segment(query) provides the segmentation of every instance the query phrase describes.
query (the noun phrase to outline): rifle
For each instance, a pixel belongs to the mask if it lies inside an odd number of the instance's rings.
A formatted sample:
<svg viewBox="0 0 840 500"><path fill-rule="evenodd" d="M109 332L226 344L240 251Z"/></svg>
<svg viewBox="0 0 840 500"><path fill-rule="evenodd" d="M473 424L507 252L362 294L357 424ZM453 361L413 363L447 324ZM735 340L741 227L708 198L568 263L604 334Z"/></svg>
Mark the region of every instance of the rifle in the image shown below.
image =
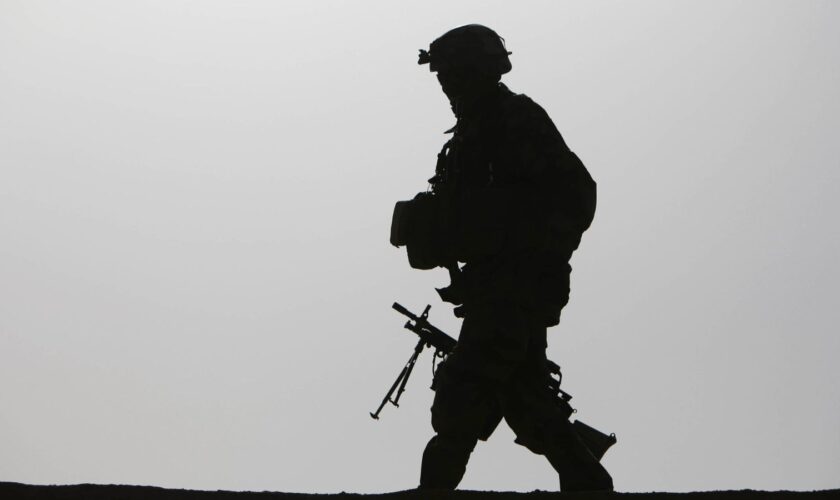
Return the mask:
<svg viewBox="0 0 840 500"><path fill-rule="evenodd" d="M431 306L427 305L419 316L411 312L399 303L394 302L392 308L410 319L403 327L417 334L419 339L411 356L402 369L375 412L370 413L372 418L378 420L380 412L388 402L399 408L399 400L404 391L409 377L419 356L426 347L431 347L435 348L434 359L442 358L449 354L455 348L457 341L428 321L428 316ZM617 442L615 434L608 435L576 419L571 426L591 453L599 460L611 446ZM568 403L573 397L560 388L562 377L559 365L547 359L548 376L547 386L556 394L559 403L567 413L567 418L577 411ZM392 398L395 391L397 396Z"/></svg>

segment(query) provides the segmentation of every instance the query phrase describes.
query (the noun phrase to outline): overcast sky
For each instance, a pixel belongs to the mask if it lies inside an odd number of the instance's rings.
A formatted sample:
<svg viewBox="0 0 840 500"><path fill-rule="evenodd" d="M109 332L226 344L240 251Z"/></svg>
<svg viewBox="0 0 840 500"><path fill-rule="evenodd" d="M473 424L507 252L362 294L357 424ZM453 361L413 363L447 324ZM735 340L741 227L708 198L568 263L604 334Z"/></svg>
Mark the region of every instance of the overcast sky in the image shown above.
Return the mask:
<svg viewBox="0 0 840 500"><path fill-rule="evenodd" d="M599 211L572 262L572 297L559 326L549 330L549 356L564 367L564 385L584 421L619 437L604 459L619 491L840 488L840 306L838 302L840 183L840 1L757 1L398 2L165 0L136 2L0 0L0 480L45 484L125 483L187 488L316 492L382 492L416 487L422 449L429 437L431 355L422 356L399 409L387 407L378 423L369 417L415 345L391 304L395 299L417 312L430 302L433 322L455 335L459 324L432 289L447 283L445 271L412 271L403 252L387 244L392 204L424 189L453 118L432 74L416 64L416 51L450 28L478 21L506 37L514 69L503 81L542 104L599 184ZM461 487L467 489L556 490L557 478L545 460L514 444L512 432L502 425L488 443L479 444Z"/></svg>

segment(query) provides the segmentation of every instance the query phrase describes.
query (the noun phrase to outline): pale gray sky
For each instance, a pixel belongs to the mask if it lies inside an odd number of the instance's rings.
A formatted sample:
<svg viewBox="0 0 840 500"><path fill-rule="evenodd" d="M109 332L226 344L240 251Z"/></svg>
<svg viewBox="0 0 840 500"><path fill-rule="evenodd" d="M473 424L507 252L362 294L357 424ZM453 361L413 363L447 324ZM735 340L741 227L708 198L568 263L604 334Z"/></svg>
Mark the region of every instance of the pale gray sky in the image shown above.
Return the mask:
<svg viewBox="0 0 840 500"><path fill-rule="evenodd" d="M36 483L126 483L195 488L319 492L400 490L416 486L422 448L430 435L430 354L423 355L399 410L388 406L378 423L368 418L415 343L390 305L396 299L415 311L432 302L432 320L454 335L459 324L432 289L446 283L445 272L411 271L403 252L388 245L392 204L423 189L452 116L432 74L416 64L416 51L451 27L477 21L506 37L514 68L504 81L541 103L599 183L599 211L573 262L572 298L560 326L550 330L549 355L564 367L564 386L575 396L580 418L620 438L604 459L620 491L840 488L840 348L838 311L840 180L840 3L831 1L325 2L146 1L142 2L0 0L0 480ZM505 426L475 452L462 488L515 490L556 489L557 478L544 460L517 446Z"/></svg>

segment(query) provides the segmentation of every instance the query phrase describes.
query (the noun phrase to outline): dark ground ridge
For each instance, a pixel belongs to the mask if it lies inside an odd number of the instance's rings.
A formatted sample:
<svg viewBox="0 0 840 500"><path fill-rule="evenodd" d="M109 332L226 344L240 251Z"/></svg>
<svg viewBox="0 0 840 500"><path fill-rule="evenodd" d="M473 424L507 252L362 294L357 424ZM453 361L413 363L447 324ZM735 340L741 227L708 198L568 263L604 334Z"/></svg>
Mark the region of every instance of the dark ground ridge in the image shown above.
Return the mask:
<svg viewBox="0 0 840 500"><path fill-rule="evenodd" d="M679 493L656 492L644 493L567 493L536 491L528 493L510 492L462 491L425 491L411 490L379 494L359 494L353 493L319 494L264 492L207 491L195 490L171 489L149 486L79 484L75 485L32 485L10 482L0 482L0 500L39 500L43 499L56 500L202 500L311 500L323 499L336 500L342 499L403 500L483 499L498 500L518 499L557 500L645 499L672 500L789 500L800 499L817 500L840 499L840 489L813 491L758 491L752 490Z"/></svg>

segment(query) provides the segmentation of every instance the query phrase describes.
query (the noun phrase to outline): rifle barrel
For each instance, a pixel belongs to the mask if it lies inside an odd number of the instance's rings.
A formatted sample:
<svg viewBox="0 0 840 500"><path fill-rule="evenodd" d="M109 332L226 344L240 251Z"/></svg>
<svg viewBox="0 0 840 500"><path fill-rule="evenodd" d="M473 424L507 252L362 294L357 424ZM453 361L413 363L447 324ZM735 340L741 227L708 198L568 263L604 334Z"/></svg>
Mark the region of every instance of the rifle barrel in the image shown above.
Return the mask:
<svg viewBox="0 0 840 500"><path fill-rule="evenodd" d="M412 313L407 309L403 306L397 302L393 302L392 308L396 310L398 312L410 318L415 321L417 321L417 316Z"/></svg>

